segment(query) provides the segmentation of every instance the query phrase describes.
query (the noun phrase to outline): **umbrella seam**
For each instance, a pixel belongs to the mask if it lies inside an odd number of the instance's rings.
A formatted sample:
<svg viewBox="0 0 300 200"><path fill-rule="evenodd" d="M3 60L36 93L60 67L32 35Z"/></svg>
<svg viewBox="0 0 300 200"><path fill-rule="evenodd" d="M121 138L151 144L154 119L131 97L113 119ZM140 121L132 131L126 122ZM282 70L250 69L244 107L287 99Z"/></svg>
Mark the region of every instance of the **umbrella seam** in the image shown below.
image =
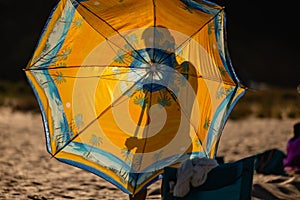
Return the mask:
<svg viewBox="0 0 300 200"><path fill-rule="evenodd" d="M221 10L209 20L203 25L194 33L191 35L184 41L174 49L174 52L179 49L186 43L187 43L198 33L209 23L218 16L220 12L222 12L224 8L221 8L223 9L219 9ZM167 58L171 56L171 54L170 54L167 56L162 60L160 61L162 62L167 59Z"/></svg>
<svg viewBox="0 0 300 200"><path fill-rule="evenodd" d="M105 109L94 119L88 124L72 138L57 151L51 156L54 157L60 152L69 144L74 140L89 127L111 108L115 105L113 104L120 100L121 97L129 91L136 85L145 78L148 74L149 73L147 73L127 90L117 99L113 102Z"/></svg>
<svg viewBox="0 0 300 200"><path fill-rule="evenodd" d="M131 47L133 51L135 51L143 61L144 63L148 63L144 58L129 42L121 33L105 20L99 16L87 7L79 2L75 1L79 4L84 8L91 13L97 18L104 22L106 24L122 38L123 38L126 43ZM105 36L101 33L95 29L93 30L95 30L101 35L108 41L109 41L113 44L117 46L118 48L123 49L121 48L117 45L115 44L111 41ZM133 58L137 59L137 58L131 55ZM91 27L93 27L92 25Z"/></svg>

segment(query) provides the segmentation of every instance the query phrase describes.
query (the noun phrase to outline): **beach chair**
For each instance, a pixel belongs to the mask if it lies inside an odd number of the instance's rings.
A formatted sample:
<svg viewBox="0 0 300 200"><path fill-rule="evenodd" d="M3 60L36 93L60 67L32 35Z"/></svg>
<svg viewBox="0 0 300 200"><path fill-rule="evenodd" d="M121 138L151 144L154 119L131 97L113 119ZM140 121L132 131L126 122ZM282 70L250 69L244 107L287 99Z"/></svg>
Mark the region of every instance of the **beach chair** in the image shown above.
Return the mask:
<svg viewBox="0 0 300 200"><path fill-rule="evenodd" d="M191 186L189 192L186 196L182 197L174 197L171 192L169 183L173 181L176 182L176 178L177 168L169 167L165 167L164 170L162 184L162 200L200 200L204 199L211 200L250 200L252 192L252 186L254 170L254 161L255 157L251 156L231 163L227 163L221 164L213 169L207 174L207 178L205 183L196 188Z"/></svg>
<svg viewBox="0 0 300 200"><path fill-rule="evenodd" d="M269 149L263 152L259 153L255 155L255 160L254 164L255 172L260 174L271 175L269 174L278 175L286 175L286 173L284 169L284 165L283 161L286 156L286 154L282 151L276 148L272 148L274 149Z"/></svg>

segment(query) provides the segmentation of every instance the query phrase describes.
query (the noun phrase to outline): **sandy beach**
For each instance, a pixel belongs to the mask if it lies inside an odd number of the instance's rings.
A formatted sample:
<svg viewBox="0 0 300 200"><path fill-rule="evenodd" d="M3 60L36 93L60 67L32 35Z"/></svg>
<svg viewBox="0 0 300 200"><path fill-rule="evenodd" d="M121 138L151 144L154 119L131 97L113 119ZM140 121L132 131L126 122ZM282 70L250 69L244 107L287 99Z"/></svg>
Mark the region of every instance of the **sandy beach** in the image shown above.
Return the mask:
<svg viewBox="0 0 300 200"><path fill-rule="evenodd" d="M29 199L55 200L66 199L78 199L82 200L93 199L115 200L120 199L129 199L127 195L109 183L93 174L60 162L53 158L46 152L45 139L41 116L37 114L17 112L13 112L8 108L0 108L0 199L16 200ZM266 119L251 118L235 121L229 120L225 126L219 147L218 156L224 156L225 162L234 161L263 151L272 148L277 148L285 152L286 142L291 137L293 124L300 119ZM300 179L299 175L282 176L254 174L252 194L253 199L283 199L290 200L295 199L300 199ZM160 181L159 181L150 186L147 199L160 199Z"/></svg>

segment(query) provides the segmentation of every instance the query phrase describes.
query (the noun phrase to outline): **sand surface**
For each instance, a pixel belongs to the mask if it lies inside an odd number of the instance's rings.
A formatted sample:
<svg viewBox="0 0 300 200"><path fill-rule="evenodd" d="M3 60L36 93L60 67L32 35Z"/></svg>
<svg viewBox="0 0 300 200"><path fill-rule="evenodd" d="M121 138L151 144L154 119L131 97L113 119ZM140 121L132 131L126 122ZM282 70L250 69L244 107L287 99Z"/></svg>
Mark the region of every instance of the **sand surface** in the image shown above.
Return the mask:
<svg viewBox="0 0 300 200"><path fill-rule="evenodd" d="M27 199L53 199L57 200L64 199L77 199L81 200L94 199L103 199L107 200L128 199L128 196L111 184L93 174L60 162L53 158L46 152L45 139L41 116L37 114L14 112L7 108L0 108L0 199L18 200ZM291 137L293 124L300 119L284 119L280 120L276 119L259 119L251 118L249 119L234 121L228 121L224 129L218 152L218 156L224 156L225 162L234 161L263 151L272 148L277 148L285 152L286 141ZM283 199L290 200L295 199L300 199L300 180L299 175L282 176L254 174L252 199ZM147 199L160 199L160 181L159 181L150 186Z"/></svg>

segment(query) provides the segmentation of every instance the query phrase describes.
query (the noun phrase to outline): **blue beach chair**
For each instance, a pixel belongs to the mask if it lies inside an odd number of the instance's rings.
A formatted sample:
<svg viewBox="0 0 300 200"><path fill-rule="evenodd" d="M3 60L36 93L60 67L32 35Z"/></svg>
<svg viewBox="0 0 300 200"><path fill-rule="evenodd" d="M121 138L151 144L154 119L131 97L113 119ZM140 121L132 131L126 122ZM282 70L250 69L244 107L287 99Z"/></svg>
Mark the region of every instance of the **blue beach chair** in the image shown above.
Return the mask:
<svg viewBox="0 0 300 200"><path fill-rule="evenodd" d="M204 199L211 200L250 200L252 192L252 186L254 170L254 163L255 157L251 156L234 162L221 164L210 171L207 175L207 179L205 183L198 187L190 187L190 191L186 196L182 197L174 197L170 190L169 182L172 181L176 182L176 178L177 168L169 167L165 167L163 176L162 185L162 200L200 200Z"/></svg>

